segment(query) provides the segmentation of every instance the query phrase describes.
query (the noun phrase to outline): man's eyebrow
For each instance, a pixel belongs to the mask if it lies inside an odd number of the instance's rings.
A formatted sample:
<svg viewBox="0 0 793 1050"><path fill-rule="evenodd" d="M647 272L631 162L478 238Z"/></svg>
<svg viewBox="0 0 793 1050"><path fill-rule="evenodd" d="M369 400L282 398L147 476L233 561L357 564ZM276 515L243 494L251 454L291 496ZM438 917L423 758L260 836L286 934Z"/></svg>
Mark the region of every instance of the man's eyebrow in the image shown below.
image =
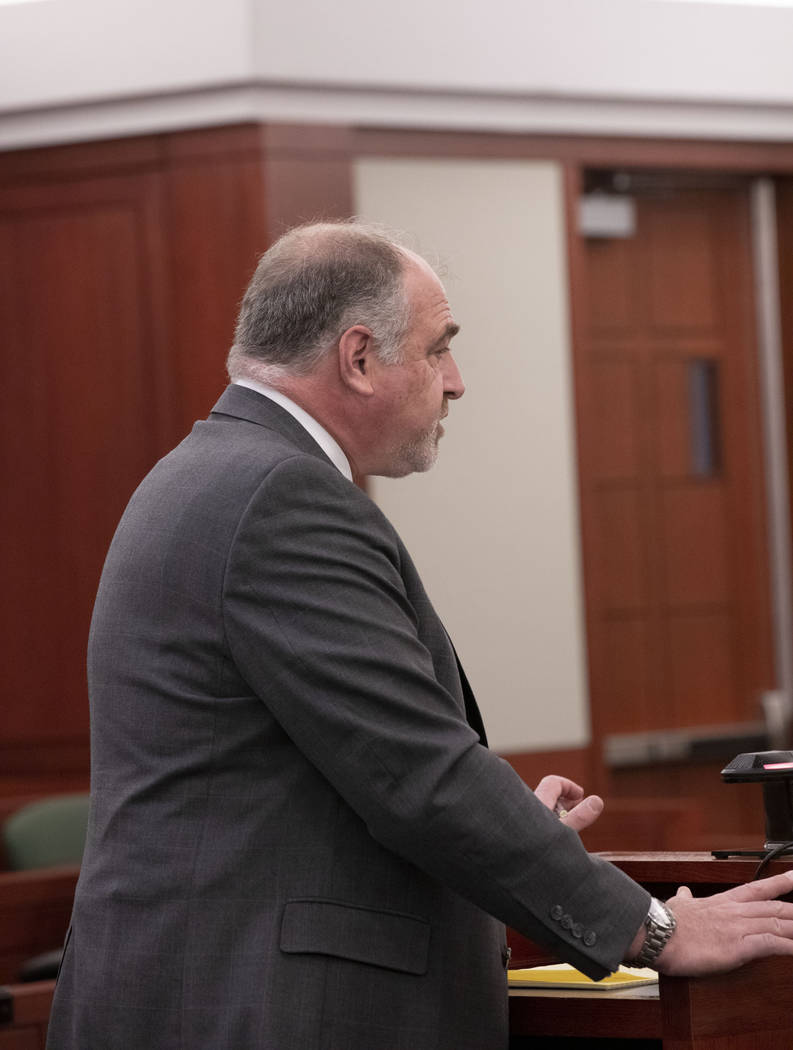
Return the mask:
<svg viewBox="0 0 793 1050"><path fill-rule="evenodd" d="M438 346L444 344L458 334L460 330L460 324L450 322L445 328L442 335L439 337L433 345Z"/></svg>

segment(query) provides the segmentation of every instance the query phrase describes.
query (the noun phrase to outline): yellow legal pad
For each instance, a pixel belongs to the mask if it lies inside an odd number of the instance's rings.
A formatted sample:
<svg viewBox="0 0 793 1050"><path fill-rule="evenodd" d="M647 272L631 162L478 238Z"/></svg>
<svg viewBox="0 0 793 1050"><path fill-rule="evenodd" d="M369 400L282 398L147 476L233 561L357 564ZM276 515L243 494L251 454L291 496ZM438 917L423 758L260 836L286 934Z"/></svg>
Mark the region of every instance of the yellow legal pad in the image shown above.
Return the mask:
<svg viewBox="0 0 793 1050"><path fill-rule="evenodd" d="M583 989L595 991L606 991L654 983L658 982L658 975L656 971L646 968L622 968L599 981L594 981L568 964L555 964L546 966L508 970L508 986L518 988L522 987Z"/></svg>

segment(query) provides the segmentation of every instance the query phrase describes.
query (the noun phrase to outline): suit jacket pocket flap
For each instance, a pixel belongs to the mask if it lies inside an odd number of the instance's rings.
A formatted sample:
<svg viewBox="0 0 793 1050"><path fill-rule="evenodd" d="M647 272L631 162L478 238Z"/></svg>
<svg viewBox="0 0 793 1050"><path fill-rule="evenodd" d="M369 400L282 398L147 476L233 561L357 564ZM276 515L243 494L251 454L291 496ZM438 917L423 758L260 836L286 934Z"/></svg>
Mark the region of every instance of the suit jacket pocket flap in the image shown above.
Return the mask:
<svg viewBox="0 0 793 1050"><path fill-rule="evenodd" d="M318 899L300 899L287 901L282 921L280 947L286 953L305 953L324 954L418 975L427 973L430 937L430 923L424 919L396 912L371 909L340 902Z"/></svg>

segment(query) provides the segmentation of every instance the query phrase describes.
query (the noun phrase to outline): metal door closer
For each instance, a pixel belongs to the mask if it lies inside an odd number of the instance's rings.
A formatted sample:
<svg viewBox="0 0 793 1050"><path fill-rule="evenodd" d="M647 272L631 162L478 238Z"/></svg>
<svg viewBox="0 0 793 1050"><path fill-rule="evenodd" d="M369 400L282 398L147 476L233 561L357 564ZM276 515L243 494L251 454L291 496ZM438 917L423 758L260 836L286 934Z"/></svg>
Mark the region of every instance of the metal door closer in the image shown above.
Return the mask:
<svg viewBox="0 0 793 1050"><path fill-rule="evenodd" d="M770 861L785 854L793 854L793 750L756 752L738 754L720 773L725 783L762 783L765 815L765 841L763 849L713 850L711 855L720 859L739 856L763 858L755 879Z"/></svg>

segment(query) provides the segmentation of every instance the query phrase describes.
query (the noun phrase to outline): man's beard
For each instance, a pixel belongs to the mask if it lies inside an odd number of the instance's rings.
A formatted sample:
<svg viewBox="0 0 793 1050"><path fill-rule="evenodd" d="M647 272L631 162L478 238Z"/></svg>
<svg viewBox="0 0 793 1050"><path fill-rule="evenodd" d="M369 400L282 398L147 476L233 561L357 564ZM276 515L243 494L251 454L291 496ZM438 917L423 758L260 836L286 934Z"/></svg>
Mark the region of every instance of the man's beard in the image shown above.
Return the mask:
<svg viewBox="0 0 793 1050"><path fill-rule="evenodd" d="M439 419L428 431L411 439L397 448L392 461L392 468L387 476L394 477L403 477L413 473L427 472L436 462L439 452L439 441L441 434L441 425Z"/></svg>

